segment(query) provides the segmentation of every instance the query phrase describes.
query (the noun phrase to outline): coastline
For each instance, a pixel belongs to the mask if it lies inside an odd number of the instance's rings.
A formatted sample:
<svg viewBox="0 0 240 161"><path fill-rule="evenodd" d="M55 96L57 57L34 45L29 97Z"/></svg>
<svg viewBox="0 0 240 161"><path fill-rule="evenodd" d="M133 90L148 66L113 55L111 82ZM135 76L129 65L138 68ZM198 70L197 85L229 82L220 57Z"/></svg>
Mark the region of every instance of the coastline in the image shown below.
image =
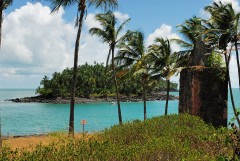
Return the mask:
<svg viewBox="0 0 240 161"><path fill-rule="evenodd" d="M62 104L66 104L70 103L70 97L63 98L59 97L53 98L46 98L39 96L35 96L31 97L24 97L22 98L8 99L4 101L9 101L17 103L43 103ZM116 102L116 98L115 96L109 97L111 96L107 96L105 97L89 97L91 98L76 97L75 102L77 104L92 103L111 102L109 103ZM146 99L147 101L166 100L166 93L157 93L149 95L148 95ZM120 96L120 101L123 102L141 102L142 100L141 96ZM169 96L169 100L178 100L178 96L170 95Z"/></svg>

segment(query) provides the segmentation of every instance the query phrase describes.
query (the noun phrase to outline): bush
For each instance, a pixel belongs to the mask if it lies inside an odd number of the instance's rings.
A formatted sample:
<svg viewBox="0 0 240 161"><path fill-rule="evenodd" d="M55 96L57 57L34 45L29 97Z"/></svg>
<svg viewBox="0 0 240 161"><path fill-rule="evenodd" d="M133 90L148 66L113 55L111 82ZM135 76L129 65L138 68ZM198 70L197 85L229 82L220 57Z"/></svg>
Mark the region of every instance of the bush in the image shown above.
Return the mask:
<svg viewBox="0 0 240 161"><path fill-rule="evenodd" d="M143 121L136 120L132 122L125 123L124 125L117 125L96 134L92 138L73 139L65 138L57 143L53 143L47 146L40 145L31 151L19 150L12 151L8 148L3 148L1 155L1 160L12 160L12 158L19 160L134 160L138 161L147 160L214 160L224 158L230 158L232 154L232 150L231 146L225 143L229 131L225 128L216 129L213 127L204 123L200 118L183 114L185 115L172 115L157 117Z"/></svg>

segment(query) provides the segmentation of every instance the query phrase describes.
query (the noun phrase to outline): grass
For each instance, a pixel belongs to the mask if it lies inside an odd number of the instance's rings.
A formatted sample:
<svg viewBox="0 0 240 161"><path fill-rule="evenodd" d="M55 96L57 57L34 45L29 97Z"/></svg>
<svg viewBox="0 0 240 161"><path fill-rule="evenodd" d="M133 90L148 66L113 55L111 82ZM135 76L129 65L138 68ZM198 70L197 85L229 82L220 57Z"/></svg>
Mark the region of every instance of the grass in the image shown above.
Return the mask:
<svg viewBox="0 0 240 161"><path fill-rule="evenodd" d="M65 137L56 142L53 142L47 145L40 144L31 150L21 149L11 150L9 147L3 147L0 160L93 160L91 161L100 160L133 160L135 161L150 160L158 161L156 160L226 160L231 158L233 152L233 148L226 140L228 137L230 131L225 128L216 129L213 127L204 123L200 118L188 115L170 115L166 116L157 117L143 121L136 120L132 122L128 122L121 126L117 125L105 130L90 137L86 135L83 137L72 139ZM62 137L58 134L52 133L53 136Z"/></svg>

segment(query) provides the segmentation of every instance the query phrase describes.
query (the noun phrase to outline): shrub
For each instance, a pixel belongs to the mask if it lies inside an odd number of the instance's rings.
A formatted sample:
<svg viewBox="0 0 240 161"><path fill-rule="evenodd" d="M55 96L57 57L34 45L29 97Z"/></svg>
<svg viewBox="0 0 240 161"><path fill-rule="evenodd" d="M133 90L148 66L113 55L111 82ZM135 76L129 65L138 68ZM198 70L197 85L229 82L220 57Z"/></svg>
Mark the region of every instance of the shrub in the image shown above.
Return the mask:
<svg viewBox="0 0 240 161"><path fill-rule="evenodd" d="M39 145L31 151L21 150L17 150L13 151L5 146L2 150L1 156L1 160L25 160L102 160L134 160L138 161L147 160L215 160L223 158L226 159L230 158L233 152L231 146L225 143L229 130L225 128L216 129L210 125L205 124L200 118L184 114L185 115L172 115L157 117L143 121L137 120L120 125L114 126L99 133L96 133L93 137L86 139L84 137L80 139L73 139L65 138L55 143L45 146Z"/></svg>

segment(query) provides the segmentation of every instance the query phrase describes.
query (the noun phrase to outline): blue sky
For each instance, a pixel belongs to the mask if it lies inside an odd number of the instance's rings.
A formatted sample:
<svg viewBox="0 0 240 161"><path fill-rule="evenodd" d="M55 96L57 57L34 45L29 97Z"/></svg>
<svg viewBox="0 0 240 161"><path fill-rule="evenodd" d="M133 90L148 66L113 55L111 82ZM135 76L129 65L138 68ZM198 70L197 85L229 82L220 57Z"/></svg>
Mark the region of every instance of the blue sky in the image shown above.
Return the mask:
<svg viewBox="0 0 240 161"><path fill-rule="evenodd" d="M127 29L140 29L146 33L144 34L149 34L152 32L162 24L164 23L170 25L174 27L179 24L180 24L185 20L195 15L199 16L202 8L207 5L211 4L212 0L198 0L193 2L192 0L184 0L180 1L174 0L148 0L147 2L144 0L119 0L119 5L116 10L122 13L128 14L131 18L131 21ZM51 8L51 3L45 0L23 0L19 1L15 0L12 5L6 11L6 13L9 13L20 7L24 6L28 2L33 3L37 2L41 2L43 5L47 5ZM76 7L66 8L66 14L64 15L64 19L69 22L75 18L76 14ZM95 8L89 8L89 12L96 12ZM100 10L97 11L100 12Z"/></svg>
<svg viewBox="0 0 240 161"><path fill-rule="evenodd" d="M0 52L0 88L37 88L44 75L50 76L55 71L61 72L65 67L72 67L74 43L76 34L76 30L74 27L74 21L76 14L76 6L70 8L62 9L57 14L50 14L50 3L46 1L30 0L14 0L13 5L8 8L4 13L2 48ZM219 0L180 0L182 1L174 0L119 0L119 7L115 12L120 21L129 18L132 18L126 28L132 30L139 29L145 33L146 45L151 44L154 38L158 36L170 38L178 38L181 36L177 31L176 26L182 23L193 16L198 16L205 17L203 10L204 6L209 5L214 1ZM99 42L98 38L90 36L87 32L89 28L100 25L94 19L94 14L101 12L101 10L96 10L93 8L89 8L87 17L84 24L82 34L79 61L81 65L86 62L93 63L94 61L103 62L106 60L106 55L108 46ZM235 63L233 58L231 74L233 75L233 86L237 87L237 81ZM232 2L236 10L240 12L238 0L221 0L224 2ZM173 44L174 50L180 50L179 46ZM178 80L178 76L173 79L176 83Z"/></svg>

